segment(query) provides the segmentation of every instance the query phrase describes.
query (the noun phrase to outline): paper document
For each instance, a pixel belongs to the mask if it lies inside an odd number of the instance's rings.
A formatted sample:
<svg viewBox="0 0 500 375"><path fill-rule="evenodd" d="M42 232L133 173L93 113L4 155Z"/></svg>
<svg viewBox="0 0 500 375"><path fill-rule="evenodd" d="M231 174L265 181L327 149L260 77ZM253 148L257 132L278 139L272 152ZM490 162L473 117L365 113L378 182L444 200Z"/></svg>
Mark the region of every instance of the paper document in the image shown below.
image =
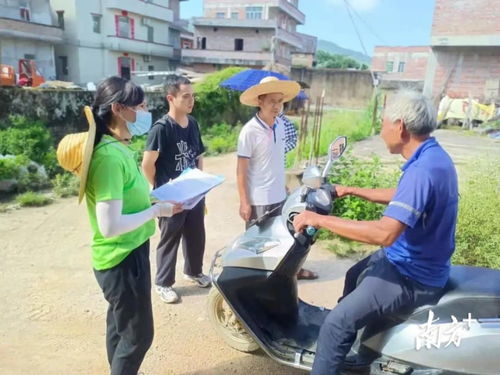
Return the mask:
<svg viewBox="0 0 500 375"><path fill-rule="evenodd" d="M150 192L154 197L160 201L170 201L182 203L184 209L192 209L210 190L219 185L226 179L222 176L218 176L209 174L198 169L187 169L178 177Z"/></svg>

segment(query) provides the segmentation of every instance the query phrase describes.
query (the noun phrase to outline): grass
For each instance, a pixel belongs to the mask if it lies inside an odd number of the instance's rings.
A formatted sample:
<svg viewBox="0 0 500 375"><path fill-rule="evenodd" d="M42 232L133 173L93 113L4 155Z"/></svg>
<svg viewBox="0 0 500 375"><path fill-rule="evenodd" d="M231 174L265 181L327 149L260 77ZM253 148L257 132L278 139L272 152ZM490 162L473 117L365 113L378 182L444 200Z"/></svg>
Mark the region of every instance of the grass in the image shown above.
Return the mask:
<svg viewBox="0 0 500 375"><path fill-rule="evenodd" d="M358 111L332 110L324 113L320 138L319 155L327 155L328 145L336 138L341 135L348 137L348 143L356 142L366 138L371 135L371 118L368 111ZM309 122L309 128L305 144L301 152L300 160L308 160L310 155L312 136L312 118L310 115ZM287 154L287 166L289 167L298 164L297 155L297 148ZM295 122L300 122L300 119L295 119Z"/></svg>
<svg viewBox="0 0 500 375"><path fill-rule="evenodd" d="M30 191L19 195L16 198L16 202L22 207L39 207L51 204L53 200L49 197L43 194L35 193Z"/></svg>

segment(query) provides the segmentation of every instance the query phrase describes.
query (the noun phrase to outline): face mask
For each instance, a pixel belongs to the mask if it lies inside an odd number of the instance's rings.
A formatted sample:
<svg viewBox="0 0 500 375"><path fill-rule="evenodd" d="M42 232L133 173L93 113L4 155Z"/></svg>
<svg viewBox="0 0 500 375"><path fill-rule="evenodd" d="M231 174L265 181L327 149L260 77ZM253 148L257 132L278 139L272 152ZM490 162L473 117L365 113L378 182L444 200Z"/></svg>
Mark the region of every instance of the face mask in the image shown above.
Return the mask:
<svg viewBox="0 0 500 375"><path fill-rule="evenodd" d="M137 136L142 135L146 133L150 130L152 123L152 116L150 112L146 111L134 111L136 114L136 122L127 122L127 126L129 131L132 136Z"/></svg>

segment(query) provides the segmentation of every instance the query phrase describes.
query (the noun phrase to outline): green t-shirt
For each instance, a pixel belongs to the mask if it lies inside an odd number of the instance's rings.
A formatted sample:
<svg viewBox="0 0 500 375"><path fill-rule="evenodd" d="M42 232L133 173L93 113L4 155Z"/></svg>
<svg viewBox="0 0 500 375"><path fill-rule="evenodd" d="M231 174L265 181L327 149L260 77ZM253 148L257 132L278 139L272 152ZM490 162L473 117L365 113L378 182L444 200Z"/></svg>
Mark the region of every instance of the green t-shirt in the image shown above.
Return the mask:
<svg viewBox="0 0 500 375"><path fill-rule="evenodd" d="M100 143L95 147L90 165L86 187L86 197L88 213L93 234L92 247L92 265L97 270L102 270L112 268L121 262L135 249L146 241L154 234L155 228L154 220L149 221L131 232L108 238L104 237L99 230L96 217L96 203L111 200L123 200L122 214L129 214L137 213L151 207L148 183L138 166L136 153L109 135L104 135Z"/></svg>

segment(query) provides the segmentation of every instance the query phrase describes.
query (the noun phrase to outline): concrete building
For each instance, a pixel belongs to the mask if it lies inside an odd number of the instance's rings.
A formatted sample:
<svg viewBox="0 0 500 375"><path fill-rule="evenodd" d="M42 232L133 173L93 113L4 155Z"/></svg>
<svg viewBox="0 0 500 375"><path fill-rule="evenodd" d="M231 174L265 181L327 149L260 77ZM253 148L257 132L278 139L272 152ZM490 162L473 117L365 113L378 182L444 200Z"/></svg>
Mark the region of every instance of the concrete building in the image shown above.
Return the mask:
<svg viewBox="0 0 500 375"><path fill-rule="evenodd" d="M436 0L431 38L432 53L430 54L425 82L424 92L437 98L447 93L451 93L455 96L466 97L470 94L475 98L483 101L500 100L500 12L497 2L489 0L468 0L464 1L448 0Z"/></svg>
<svg viewBox="0 0 500 375"><path fill-rule="evenodd" d="M183 49L183 63L191 65L195 71L208 72L230 66L245 66L255 68L261 68L270 64L280 65L287 71L292 65L292 53L303 49L304 41L300 34L296 30L297 26L305 23L305 15L298 9L298 0L204 0L204 17L194 18L194 49Z"/></svg>
<svg viewBox="0 0 500 375"><path fill-rule="evenodd" d="M382 80L400 80L420 82L422 86L426 75L428 59L432 49L428 46L395 47L385 46L376 46L374 50L372 61L372 70L377 73Z"/></svg>
<svg viewBox="0 0 500 375"><path fill-rule="evenodd" d="M315 58L317 47L317 37L301 33L297 33L302 40L302 48L292 51L292 67L298 67L313 68L316 64Z"/></svg>
<svg viewBox="0 0 500 375"><path fill-rule="evenodd" d="M383 84L398 81L402 84L421 82L425 94L438 100L446 94L455 97L467 98L470 94L473 98L483 101L500 100L500 13L492 0L436 0L431 36L431 45L427 47L375 47L372 63L373 69L381 75Z"/></svg>
<svg viewBox="0 0 500 375"><path fill-rule="evenodd" d="M61 29L56 26L56 22L52 15L49 0L0 0L0 63L12 66L18 71L19 60L24 59L34 60L41 74L47 79L54 79L56 75L55 51L54 46L63 42L63 34Z"/></svg>
<svg viewBox="0 0 500 375"><path fill-rule="evenodd" d="M57 75L59 79L72 81L76 83L97 82L108 76L117 75L142 83L156 84L162 81L161 76L140 77L133 76L132 71L166 71L174 69L180 62L180 49L179 2L184 0L50 0L53 8L57 15L65 34L64 44L56 47Z"/></svg>

